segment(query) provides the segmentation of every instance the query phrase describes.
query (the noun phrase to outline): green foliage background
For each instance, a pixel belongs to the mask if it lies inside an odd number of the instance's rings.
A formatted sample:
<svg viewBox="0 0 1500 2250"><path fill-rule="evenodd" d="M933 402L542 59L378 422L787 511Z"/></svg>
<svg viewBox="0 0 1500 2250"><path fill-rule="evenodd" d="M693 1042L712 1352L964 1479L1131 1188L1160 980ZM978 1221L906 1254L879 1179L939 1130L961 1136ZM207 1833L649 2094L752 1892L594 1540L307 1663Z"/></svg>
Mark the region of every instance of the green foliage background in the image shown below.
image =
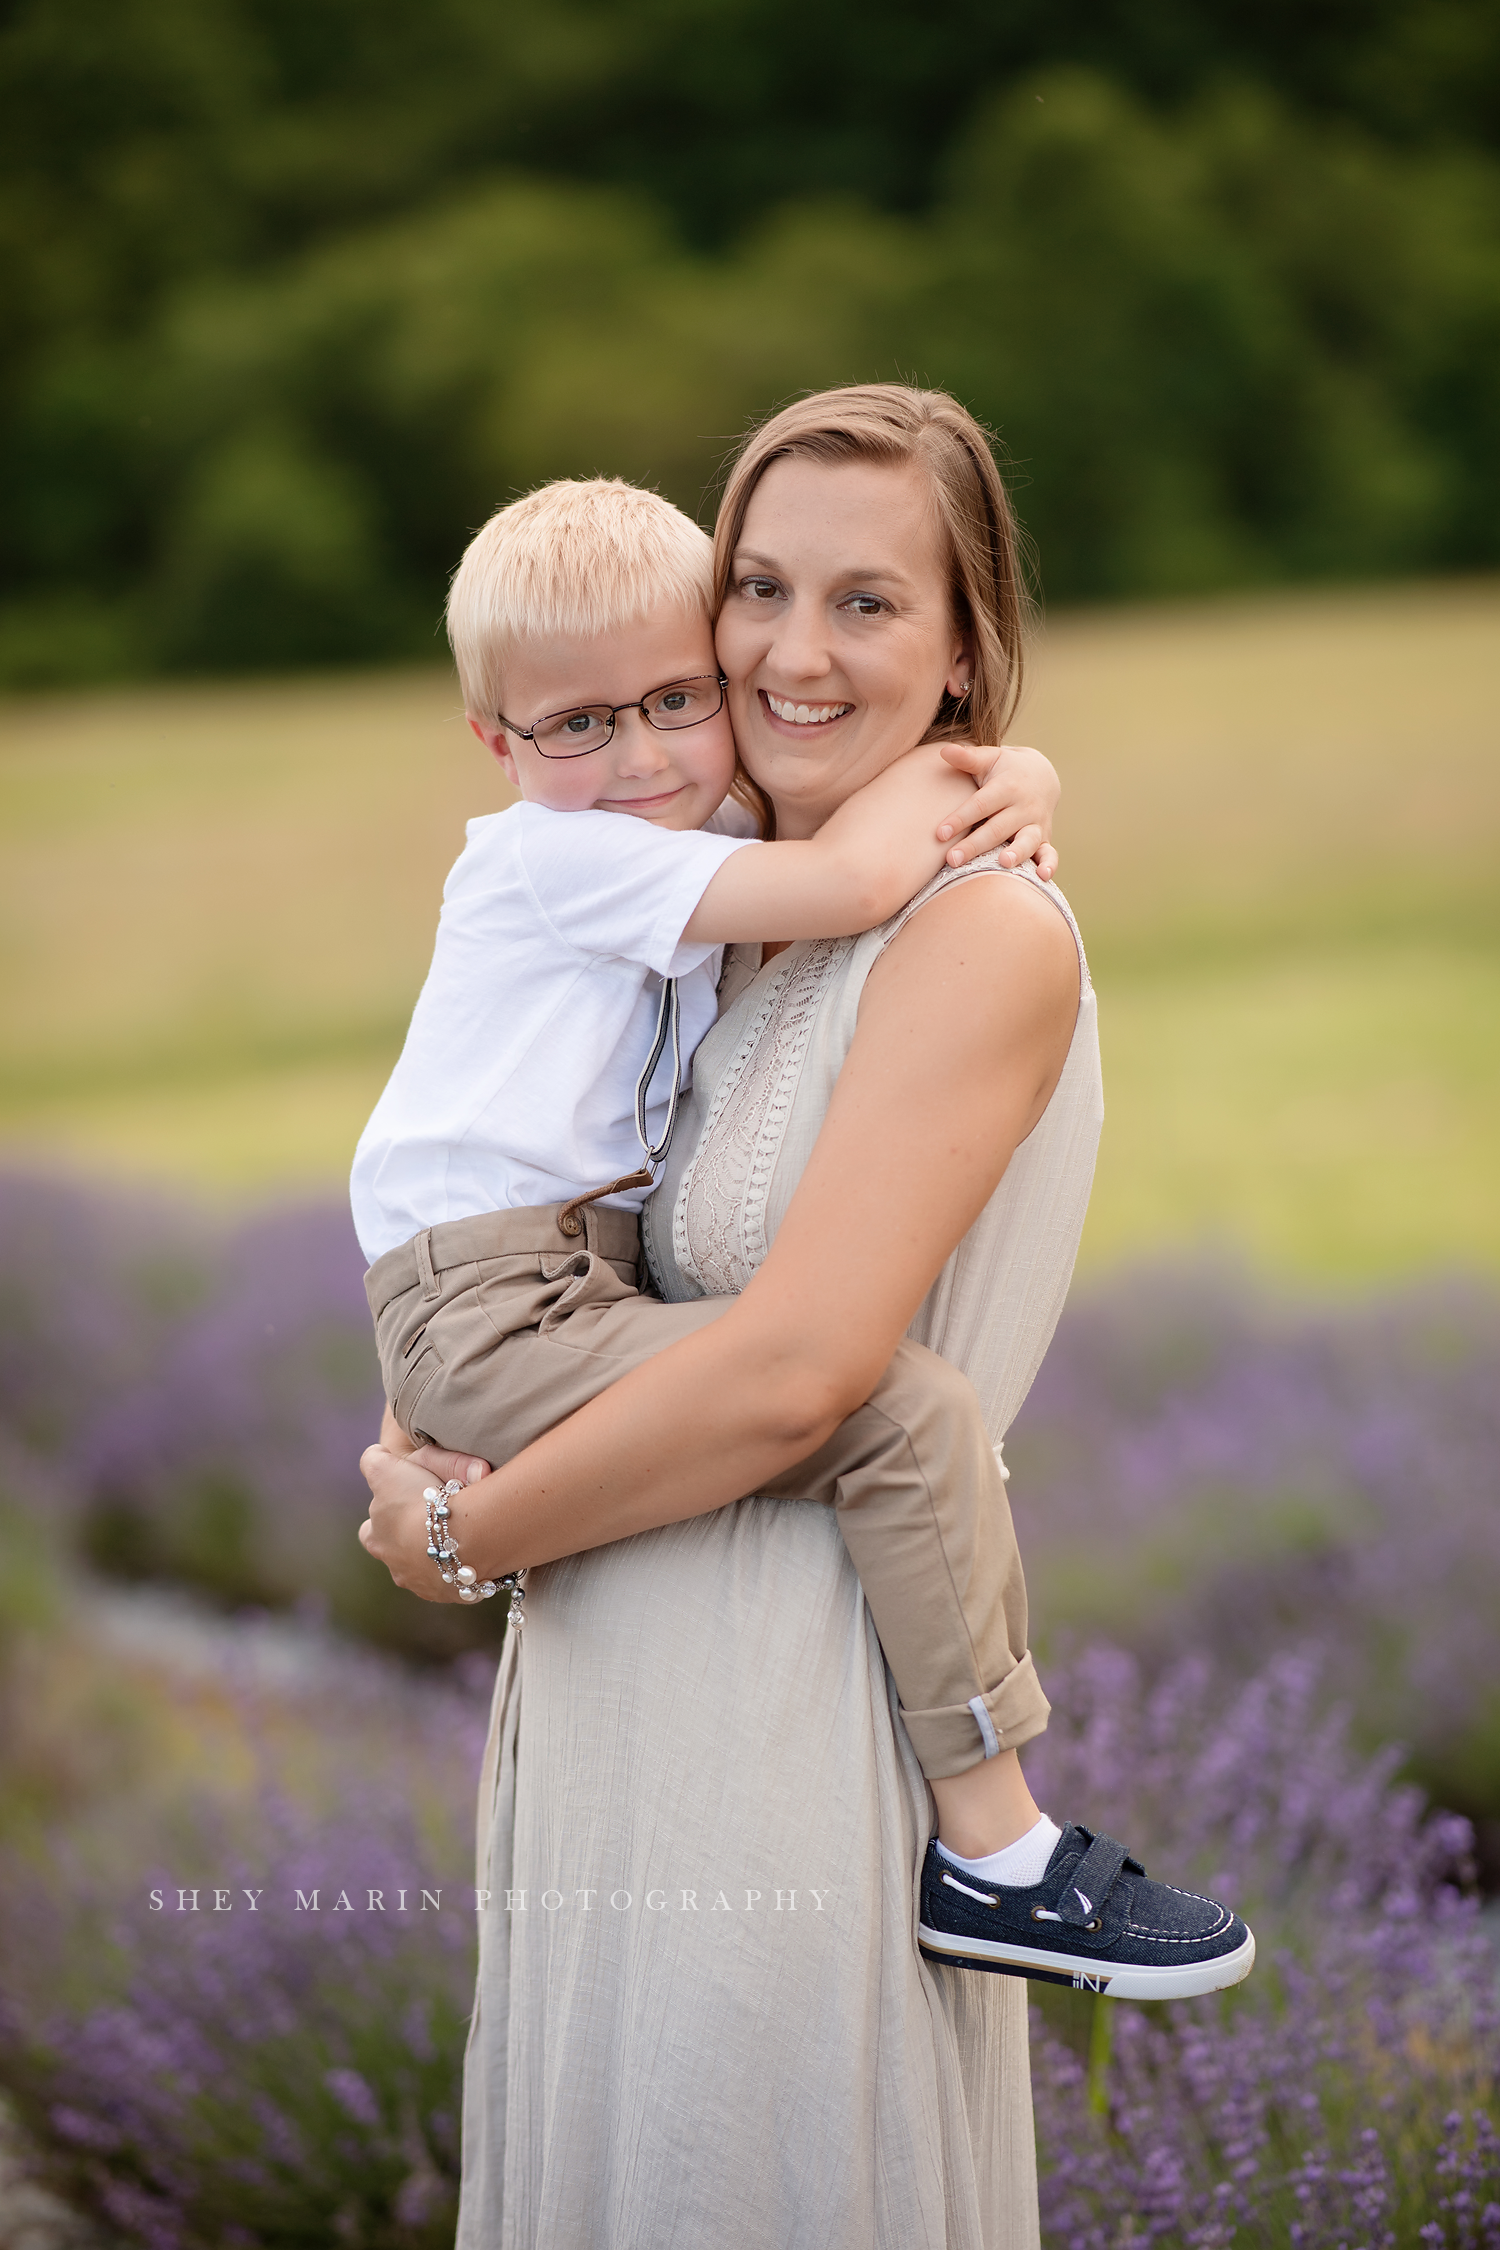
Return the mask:
<svg viewBox="0 0 1500 2250"><path fill-rule="evenodd" d="M872 0L856 14L777 0L428 0L20 0L0 28L0 684L293 665L432 652L445 578L469 530L499 501L545 475L606 469L649 480L706 515L716 467L744 422L803 387L900 373L952 386L1004 436L1050 597L1151 595L1301 577L1480 568L1500 561L1500 15L1487 0L1152 0L940 0L923 10Z"/></svg>

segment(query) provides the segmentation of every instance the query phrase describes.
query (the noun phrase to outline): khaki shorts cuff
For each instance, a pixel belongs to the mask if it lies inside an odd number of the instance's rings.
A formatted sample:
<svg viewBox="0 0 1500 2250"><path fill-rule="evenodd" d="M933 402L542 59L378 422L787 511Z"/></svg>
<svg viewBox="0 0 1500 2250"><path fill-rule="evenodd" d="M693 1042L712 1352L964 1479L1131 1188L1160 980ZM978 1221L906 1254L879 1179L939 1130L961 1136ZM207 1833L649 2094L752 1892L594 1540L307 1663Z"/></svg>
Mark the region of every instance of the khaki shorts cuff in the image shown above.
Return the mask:
<svg viewBox="0 0 1500 2250"><path fill-rule="evenodd" d="M987 1752L974 1711L966 1703L922 1712L901 1711L901 1717L927 1779L949 1779L983 1762ZM998 1684L979 1698L989 1716L999 1749L1015 1749L1044 1732L1051 1710L1028 1651Z"/></svg>

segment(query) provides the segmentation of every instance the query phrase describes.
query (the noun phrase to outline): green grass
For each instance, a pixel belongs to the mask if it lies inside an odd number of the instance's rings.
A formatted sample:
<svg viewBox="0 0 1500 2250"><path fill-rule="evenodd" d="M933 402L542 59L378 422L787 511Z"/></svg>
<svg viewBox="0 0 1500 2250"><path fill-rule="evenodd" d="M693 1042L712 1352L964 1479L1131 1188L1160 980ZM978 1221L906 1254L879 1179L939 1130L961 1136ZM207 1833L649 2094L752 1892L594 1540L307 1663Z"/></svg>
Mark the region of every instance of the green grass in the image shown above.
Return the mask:
<svg viewBox="0 0 1500 2250"><path fill-rule="evenodd" d="M1084 1259L1094 1267L1165 1246L1219 1239L1284 1276L1359 1284L1447 1260L1500 1269L1500 883L1500 586L1485 582L1073 614L1053 621L1041 644L1018 737L1041 742L1064 772L1063 883L1081 916L1101 993L1109 1114ZM505 801L499 775L464 728L449 679L437 671L27 699L0 707L1 1158L162 1179L227 1197L341 1185L355 1137L389 1069L427 962L442 876L461 844L464 818Z"/></svg>
<svg viewBox="0 0 1500 2250"><path fill-rule="evenodd" d="M1157 1244L1177 1246L1219 1239L1273 1272L1364 1283L1454 1260L1500 1270L1500 1061L1500 953L1414 940L1306 950L1301 956L1228 964L1200 973L1107 977L1101 998L1108 1120L1089 1225L1088 1257L1097 1265Z"/></svg>

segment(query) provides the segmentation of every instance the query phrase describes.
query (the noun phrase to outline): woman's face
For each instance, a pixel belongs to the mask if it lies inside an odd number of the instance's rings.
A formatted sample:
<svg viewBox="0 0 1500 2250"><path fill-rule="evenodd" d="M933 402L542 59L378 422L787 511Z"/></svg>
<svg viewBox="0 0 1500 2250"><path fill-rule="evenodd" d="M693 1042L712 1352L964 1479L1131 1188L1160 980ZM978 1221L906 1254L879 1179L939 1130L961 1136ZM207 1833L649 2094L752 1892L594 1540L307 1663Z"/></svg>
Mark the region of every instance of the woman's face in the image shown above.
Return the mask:
<svg viewBox="0 0 1500 2250"><path fill-rule="evenodd" d="M917 467L857 461L834 465L793 457L772 463L754 490L731 566L729 589L715 632L740 758L775 804L781 836L809 836L847 796L923 739L946 692L960 693L971 672L969 641L953 624L939 519L927 481Z"/></svg>

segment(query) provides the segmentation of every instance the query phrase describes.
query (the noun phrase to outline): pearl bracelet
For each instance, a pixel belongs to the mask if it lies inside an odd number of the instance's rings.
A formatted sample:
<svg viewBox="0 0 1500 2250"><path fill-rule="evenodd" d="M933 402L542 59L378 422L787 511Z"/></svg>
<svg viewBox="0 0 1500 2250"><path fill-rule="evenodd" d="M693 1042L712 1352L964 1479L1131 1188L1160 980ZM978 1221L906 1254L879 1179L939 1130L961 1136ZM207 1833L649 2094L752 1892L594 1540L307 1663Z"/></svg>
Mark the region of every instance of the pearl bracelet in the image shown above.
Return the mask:
<svg viewBox="0 0 1500 2250"><path fill-rule="evenodd" d="M470 1603L491 1598L502 1589L511 1595L507 1626L519 1629L524 1623L525 1567L504 1575L498 1580L481 1580L475 1568L460 1561L457 1545L449 1528L450 1501L465 1488L456 1480L449 1480L443 1487L431 1486L423 1492L426 1505L427 1554L436 1561L444 1583L456 1584L460 1600Z"/></svg>

